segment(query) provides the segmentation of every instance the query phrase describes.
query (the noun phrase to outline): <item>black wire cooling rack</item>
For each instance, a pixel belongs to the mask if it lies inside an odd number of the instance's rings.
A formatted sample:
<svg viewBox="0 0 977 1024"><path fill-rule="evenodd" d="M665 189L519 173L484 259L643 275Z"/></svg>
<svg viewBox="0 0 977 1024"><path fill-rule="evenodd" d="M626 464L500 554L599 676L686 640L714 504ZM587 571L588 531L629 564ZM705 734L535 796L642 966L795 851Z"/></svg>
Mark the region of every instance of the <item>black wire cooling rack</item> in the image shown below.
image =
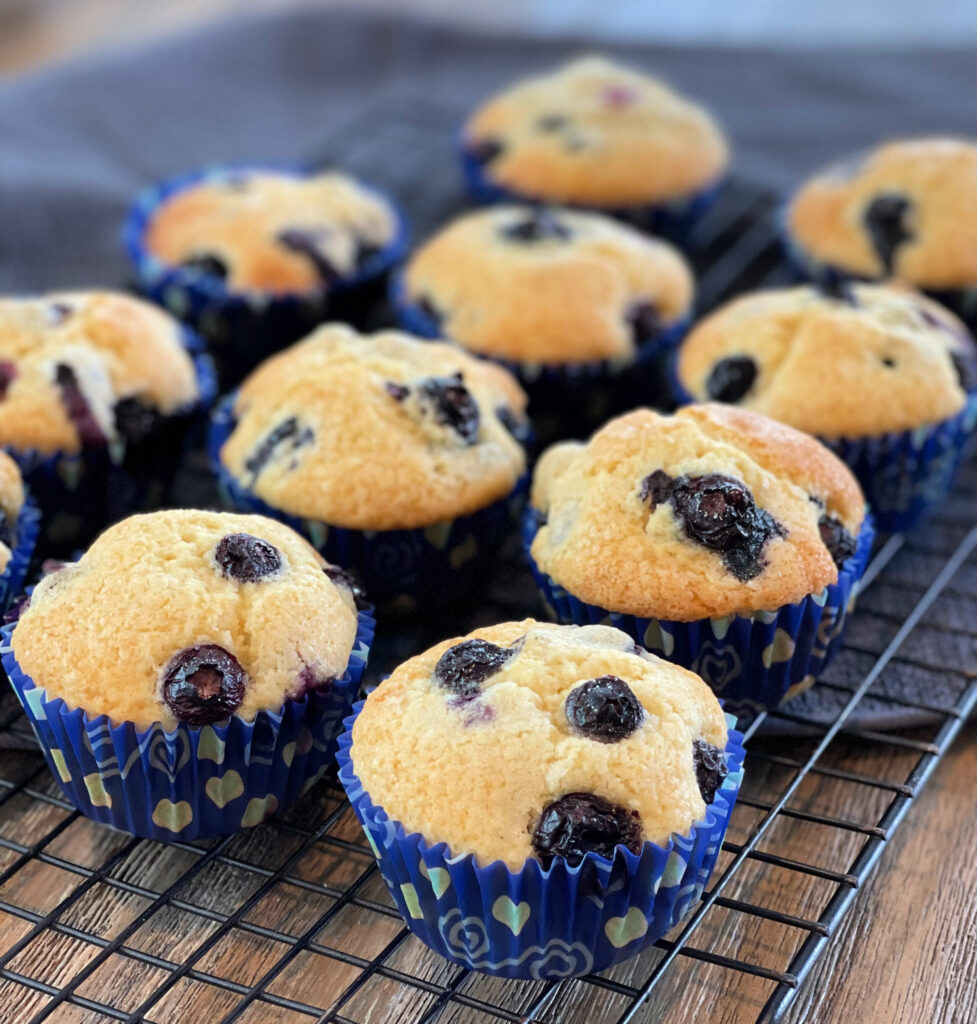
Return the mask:
<svg viewBox="0 0 977 1024"><path fill-rule="evenodd" d="M340 1024L488 1024L499 1021L533 1024L780 1020L923 785L977 703L977 682L963 666L977 666L977 518L977 471L970 467L949 500L922 532L888 538L873 557L844 651L808 697L745 723L750 750L745 783L712 884L694 914L654 948L601 974L557 983L503 981L465 971L432 954L410 935L388 897L369 849L335 778L327 778L295 808L249 831L215 842L161 844L136 839L89 822L64 801L9 690L0 699L0 744L23 748L0 750L0 1021L11 1024L43 1021L258 1022ZM339 132L323 155L385 186L401 199L422 233L462 203L451 157L451 113L412 100L368 114L368 131ZM691 240L704 309L736 291L786 280L776 244L773 197L734 181ZM443 620L381 639L381 666L455 629L535 610L526 574L513 554L486 592L484 605L465 621ZM193 463L183 483L187 503L214 500L200 463Z"/></svg>

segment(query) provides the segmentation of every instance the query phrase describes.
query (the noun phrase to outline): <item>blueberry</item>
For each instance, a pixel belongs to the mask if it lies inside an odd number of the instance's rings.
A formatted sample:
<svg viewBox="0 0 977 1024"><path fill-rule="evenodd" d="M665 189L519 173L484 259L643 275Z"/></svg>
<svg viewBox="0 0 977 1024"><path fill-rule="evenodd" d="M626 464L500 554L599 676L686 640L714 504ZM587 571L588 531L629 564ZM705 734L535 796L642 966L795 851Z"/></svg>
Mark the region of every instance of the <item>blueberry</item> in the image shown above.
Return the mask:
<svg viewBox="0 0 977 1024"><path fill-rule="evenodd" d="M884 270L886 276L891 276L894 272L895 263L899 248L906 242L912 240L915 236L908 226L907 221L912 209L912 203L906 196L896 193L883 193L874 198L866 207L863 214L863 220L874 250Z"/></svg>
<svg viewBox="0 0 977 1024"><path fill-rule="evenodd" d="M524 417L517 416L515 412L507 406L500 406L495 409L497 417L506 430L521 444L526 445L530 442L532 431L528 420Z"/></svg>
<svg viewBox="0 0 977 1024"><path fill-rule="evenodd" d="M895 368L897 364L896 360L892 357L888 356L882 356L881 359L882 365L890 369Z"/></svg>
<svg viewBox="0 0 977 1024"><path fill-rule="evenodd" d="M741 481L721 474L708 474L697 477L683 476L673 479L659 469L641 482L640 494L643 500L651 505L652 510L664 500L671 500L676 517L681 520L687 537L722 555L724 564L742 583L758 576L765 564L761 559L763 547L772 536L783 537L787 534L771 515L756 505L751 492Z"/></svg>
<svg viewBox="0 0 977 1024"><path fill-rule="evenodd" d="M706 383L706 390L710 399L726 403L736 403L748 393L754 384L758 371L757 363L748 355L736 355L722 359L713 366Z"/></svg>
<svg viewBox="0 0 977 1024"><path fill-rule="evenodd" d="M438 308L430 297L426 295L421 295L413 302L418 311L428 322L426 326L430 332L436 335L440 333L444 317L443 312Z"/></svg>
<svg viewBox="0 0 977 1024"><path fill-rule="evenodd" d="M62 302L51 302L48 306L48 324L53 327L58 326L65 322L74 311L73 307L66 303Z"/></svg>
<svg viewBox="0 0 977 1024"><path fill-rule="evenodd" d="M643 840L641 821L637 812L615 804L595 794L577 792L564 795L544 808L532 831L532 845L537 857L546 869L556 857L563 858L571 868L578 865L589 852L610 860L620 844L633 853L639 854Z"/></svg>
<svg viewBox="0 0 977 1024"><path fill-rule="evenodd" d="M212 253L200 253L191 255L182 261L181 266L185 269L197 273L222 280L226 280L229 272L227 264L224 260Z"/></svg>
<svg viewBox="0 0 977 1024"><path fill-rule="evenodd" d="M855 553L857 546L856 540L837 518L823 514L819 520L819 530L821 538L836 564L840 568Z"/></svg>
<svg viewBox="0 0 977 1024"><path fill-rule="evenodd" d="M310 427L302 427L297 417L291 417L283 421L270 432L245 462L245 468L251 474L252 484L278 449L285 451L294 451L312 442L315 435Z"/></svg>
<svg viewBox="0 0 977 1024"><path fill-rule="evenodd" d="M524 217L501 229L501 233L504 238L522 243L532 243L542 241L564 241L569 239L572 233L569 227L561 222L553 212L541 207L527 211Z"/></svg>
<svg viewBox="0 0 977 1024"><path fill-rule="evenodd" d="M387 380L384 384L384 388L388 395L398 402L404 401L408 396L410 392L409 388L396 382Z"/></svg>
<svg viewBox="0 0 977 1024"><path fill-rule="evenodd" d="M345 588L351 592L357 610L361 610L369 606L369 602L364 591L348 572L336 566L326 565L323 570L326 576L338 587Z"/></svg>
<svg viewBox="0 0 977 1024"><path fill-rule="evenodd" d="M326 284L334 283L343 276L333 264L326 258L321 249L321 244L328 233L325 229L289 228L280 231L275 240L285 248L309 259L313 264L321 280Z"/></svg>
<svg viewBox="0 0 977 1024"><path fill-rule="evenodd" d="M421 401L432 409L435 421L440 425L450 427L469 445L476 443L480 421L480 415L477 403L464 384L462 375L458 373L450 377L433 377L425 379L416 387Z"/></svg>
<svg viewBox="0 0 977 1024"><path fill-rule="evenodd" d="M161 424L162 417L158 409L133 396L116 402L114 411L116 432L129 443L138 443L155 433Z"/></svg>
<svg viewBox="0 0 977 1024"><path fill-rule="evenodd" d="M19 374L16 366L13 362L5 360L0 360L0 400L4 399L11 384Z"/></svg>
<svg viewBox="0 0 977 1024"><path fill-rule="evenodd" d="M631 327L635 345L639 346L655 338L662 332L664 325L661 317L655 305L650 302L638 302L631 306L627 314L627 320Z"/></svg>
<svg viewBox="0 0 977 1024"><path fill-rule="evenodd" d="M298 698L311 691L323 694L329 692L336 681L335 677L322 675L320 671L309 665L305 665L299 675L298 684L292 694L293 699Z"/></svg>
<svg viewBox="0 0 977 1024"><path fill-rule="evenodd" d="M816 283L816 288L824 297L845 303L855 308L859 305L850 281L843 275L832 269L826 269Z"/></svg>
<svg viewBox="0 0 977 1024"><path fill-rule="evenodd" d="M479 695L481 683L499 671L506 662L517 652L512 648L503 648L482 639L469 639L447 649L439 659L433 671L434 678L442 687L459 696L471 699Z"/></svg>
<svg viewBox="0 0 977 1024"><path fill-rule="evenodd" d="M467 155L478 164L487 165L497 158L506 149L501 141L491 138L471 142L467 147Z"/></svg>
<svg viewBox="0 0 977 1024"><path fill-rule="evenodd" d="M235 657L223 648L214 644L201 644L181 651L173 657L167 666L163 677L162 698L177 719L189 725L200 726L225 719L239 707L243 699L247 681L244 670Z"/></svg>
<svg viewBox="0 0 977 1024"><path fill-rule="evenodd" d="M237 533L224 536L219 542L215 550L215 561L225 577L240 582L255 582L266 577L279 573L283 564L281 552L273 545L265 540L246 533Z"/></svg>
<svg viewBox="0 0 977 1024"><path fill-rule="evenodd" d="M77 377L73 369L65 364L58 364L55 369L55 381L59 389L61 401L68 417L74 426L82 443L88 445L97 445L105 443L106 438L78 384Z"/></svg>
<svg viewBox="0 0 977 1024"><path fill-rule="evenodd" d="M715 794L722 784L728 773L723 750L700 739L693 742L693 760L698 787L703 800L707 805L712 803Z"/></svg>
<svg viewBox="0 0 977 1024"><path fill-rule="evenodd" d="M637 697L625 681L612 674L585 681L576 687L566 697L565 711L568 722L576 732L602 743L618 742L633 734L640 726L644 717L644 709Z"/></svg>

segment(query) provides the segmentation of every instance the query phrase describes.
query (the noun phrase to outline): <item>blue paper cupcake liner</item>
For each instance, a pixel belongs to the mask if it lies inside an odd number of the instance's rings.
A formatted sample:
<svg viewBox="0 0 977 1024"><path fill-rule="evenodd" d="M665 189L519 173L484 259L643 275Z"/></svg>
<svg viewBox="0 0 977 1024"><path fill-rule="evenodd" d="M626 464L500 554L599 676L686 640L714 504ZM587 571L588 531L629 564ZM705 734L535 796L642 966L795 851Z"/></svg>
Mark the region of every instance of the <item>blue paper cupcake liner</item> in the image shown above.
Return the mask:
<svg viewBox="0 0 977 1024"><path fill-rule="evenodd" d="M848 614L852 610L870 554L875 533L871 515L867 515L858 536L856 551L839 570L837 582L800 601L775 610L733 614L718 618L681 622L636 616L607 610L581 601L543 572L532 557L531 546L539 527L538 512L527 508L523 523L523 546L542 597L556 620L567 625L608 624L622 630L649 651L699 674L728 707L757 709L774 708L794 698L811 686L841 648Z"/></svg>
<svg viewBox="0 0 977 1024"><path fill-rule="evenodd" d="M415 529L369 530L346 529L315 519L297 517L267 504L245 487L223 465L219 453L235 427L233 408L236 394L225 396L214 410L208 444L210 460L224 501L232 508L276 518L304 536L329 561L354 572L373 602L387 610L411 611L422 603L426 606L447 602L484 582L484 572L503 542L517 531L528 488L528 475L524 475L507 496L470 514Z"/></svg>
<svg viewBox="0 0 977 1024"><path fill-rule="evenodd" d="M832 438L819 436L818 440L845 462L860 484L879 532L890 533L907 531L915 527L931 512L936 509L952 488L958 469L965 454L967 443L977 426L977 392L971 392L961 411L944 421L901 432L894 432L867 438ZM673 394L677 404L682 405L696 401L673 375Z"/></svg>
<svg viewBox="0 0 977 1024"><path fill-rule="evenodd" d="M33 728L45 758L69 801L89 818L140 837L168 841L213 838L253 826L293 802L321 778L335 757L342 724L357 698L374 631L374 621L369 611L361 611L347 671L326 692L313 691L273 712L260 712L251 723L232 715L225 723L192 728L183 724L168 732L158 723L140 731L131 723L114 724L106 715L91 717L80 708L72 709L60 698L52 698L21 670L10 644L16 621L0 629L0 660Z"/></svg>
<svg viewBox="0 0 977 1024"><path fill-rule="evenodd" d="M76 453L62 452L47 453L8 446L4 449L15 459L43 515L43 539L45 556L68 557L112 523L135 513L169 503L172 481L188 449L200 443L208 412L218 394L214 364L200 340L190 329L183 328L183 341L194 363L199 395L197 401L165 417L157 432L133 445L123 440L100 446L88 445Z"/></svg>
<svg viewBox="0 0 977 1024"><path fill-rule="evenodd" d="M355 708L339 741L339 777L370 844L391 895L409 928L425 945L452 962L485 973L508 978L553 979L589 974L634 956L666 934L697 903L714 868L743 777L744 747L733 717L726 715L729 731L725 754L728 773L704 815L685 835L673 834L663 846L646 841L638 855L619 845L612 860L588 853L576 868L557 857L547 870L533 858L515 873L499 860L482 868L473 855L453 855L445 843L429 844L419 833L411 833L372 802L355 772L352 729L363 702Z"/></svg>
<svg viewBox="0 0 977 1024"><path fill-rule="evenodd" d="M0 614L6 610L14 598L21 593L33 555L41 527L41 514L32 496L27 492L18 516L11 549L11 556L4 571L0 575Z"/></svg>
<svg viewBox="0 0 977 1024"><path fill-rule="evenodd" d="M385 297L387 273L406 255L408 240L406 220L385 194L371 190L396 210L397 230L393 240L366 260L356 273L311 293L232 292L218 279L162 262L143 244L147 227L158 206L172 195L200 182L223 179L230 173L267 169L303 176L309 172L295 166L255 165L246 166L216 166L170 179L142 193L131 208L123 230L123 242L135 271L137 284L142 293L183 320L193 324L211 345L223 386L236 384L268 356L303 337L327 319L340 320L361 326L368 313Z"/></svg>
<svg viewBox="0 0 977 1024"><path fill-rule="evenodd" d="M474 353L506 367L515 377L529 395L529 409L540 446L564 437L585 437L614 415L639 405L664 405L671 401L668 373L675 352L691 326L691 313L671 324L655 337L641 344L630 358L558 364L520 362ZM407 299L402 274L391 279L391 300L403 329L421 338L436 340L445 337L437 321Z"/></svg>
<svg viewBox="0 0 977 1024"><path fill-rule="evenodd" d="M620 207L602 207L583 204L554 203L535 196L526 195L492 182L482 163L475 159L459 137L458 150L463 175L467 190L473 201L480 204L491 204L509 202L565 206L604 214L623 221L645 232L665 237L677 243L683 242L694 226L716 201L727 180L725 175L698 191L663 203Z"/></svg>

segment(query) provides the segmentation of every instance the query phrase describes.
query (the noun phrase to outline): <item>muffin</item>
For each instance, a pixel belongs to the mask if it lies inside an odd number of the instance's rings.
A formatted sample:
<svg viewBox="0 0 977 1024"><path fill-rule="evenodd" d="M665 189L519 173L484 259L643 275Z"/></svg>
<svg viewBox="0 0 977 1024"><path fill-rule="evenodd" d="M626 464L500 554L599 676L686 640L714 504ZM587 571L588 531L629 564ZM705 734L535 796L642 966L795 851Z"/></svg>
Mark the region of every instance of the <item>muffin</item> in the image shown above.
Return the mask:
<svg viewBox="0 0 977 1024"><path fill-rule="evenodd" d="M683 257L669 245L598 214L520 206L500 206L464 215L449 224L412 255L404 272L399 302L403 326L427 337L447 336L473 352L502 362L516 374L529 392L531 413L538 429L553 421L543 433L587 432L633 395L636 375L644 388L652 385L640 371L652 367L659 369L688 326L694 291L693 275Z"/></svg>
<svg viewBox="0 0 977 1024"><path fill-rule="evenodd" d="M730 728L715 697L696 675L649 654L621 631L604 626L568 627L529 621L491 626L440 644L402 664L364 701L340 742L340 778L371 843L390 892L412 931L436 952L467 967L507 977L552 978L591 973L635 954L661 937L697 901L715 863L742 775L742 737Z"/></svg>
<svg viewBox="0 0 977 1024"><path fill-rule="evenodd" d="M680 349L677 368L678 387L687 397L727 402L763 414L820 437L847 462L860 481L880 529L910 529L948 493L964 444L977 418L977 366L973 342L963 324L944 308L915 292L894 286L836 284L828 292L806 286L761 292L735 299L699 323Z"/></svg>
<svg viewBox="0 0 977 1024"><path fill-rule="evenodd" d="M413 608L418 597L428 601L455 593L463 584L475 585L521 509L526 462L523 446L525 397L515 380L503 369L446 344L423 342L393 330L363 336L343 324L322 327L303 341L266 362L218 409L210 438L215 470L230 503L240 508L265 511L295 526L327 557L355 571L374 600Z"/></svg>
<svg viewBox="0 0 977 1024"><path fill-rule="evenodd" d="M818 280L833 272L865 279L896 277L926 291L973 324L977 321L977 164L977 142L958 139L928 138L891 141L866 154L842 162L805 182L791 202L787 216L788 248L802 271Z"/></svg>
<svg viewBox="0 0 977 1024"><path fill-rule="evenodd" d="M595 55L575 60L551 73L526 80L482 104L461 130L462 163L472 192L479 200L518 199L582 206L624 216L647 229L680 233L710 204L730 159L723 133L709 113L653 77Z"/></svg>
<svg viewBox="0 0 977 1024"><path fill-rule="evenodd" d="M180 317L194 323L213 346L224 384L235 383L270 353L298 339L327 318L362 320L385 291L387 271L403 256L405 239L403 219L387 197L346 175L337 172L303 173L293 170L223 166L164 183L138 199L126 226L126 242L142 291Z"/></svg>
<svg viewBox="0 0 977 1024"><path fill-rule="evenodd" d="M35 503L28 497L18 465L7 453L0 451L0 612L5 611L12 597L19 593L34 550L40 527L40 515Z"/></svg>
<svg viewBox="0 0 977 1024"><path fill-rule="evenodd" d="M700 674L723 699L769 708L807 688L838 647L848 607L864 568L873 537L858 484L843 463L815 439L754 413L713 404L684 407L671 417L640 409L609 423L584 444L564 443L545 452L535 470L524 539L542 594L561 622L610 622L650 649Z"/></svg>
<svg viewBox="0 0 977 1024"><path fill-rule="evenodd" d="M228 833L254 824L295 798L332 760L339 725L355 699L372 631L372 618L357 609L350 581L287 526L262 517L176 509L131 517L105 531L77 563L67 563L40 581L17 619L3 630L3 662L50 764L70 800L87 816L144 837L185 840Z"/></svg>
<svg viewBox="0 0 977 1024"><path fill-rule="evenodd" d="M54 292L34 298L0 298L0 443L18 462L45 515L47 553L68 553L89 539L106 524L148 504L163 501L196 413L213 399L215 386L209 362L200 352L199 341L168 314L139 299L108 291Z"/></svg>

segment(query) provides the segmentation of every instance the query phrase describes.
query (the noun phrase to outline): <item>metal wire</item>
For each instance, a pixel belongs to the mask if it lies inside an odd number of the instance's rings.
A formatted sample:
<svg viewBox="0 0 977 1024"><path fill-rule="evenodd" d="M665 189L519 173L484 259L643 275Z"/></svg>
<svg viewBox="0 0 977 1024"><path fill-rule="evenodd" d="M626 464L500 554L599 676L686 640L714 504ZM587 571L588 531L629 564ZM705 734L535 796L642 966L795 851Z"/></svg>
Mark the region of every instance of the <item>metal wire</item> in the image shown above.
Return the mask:
<svg viewBox="0 0 977 1024"><path fill-rule="evenodd" d="M153 1008L187 982L236 1001L230 1009L211 1012L209 1021L254 1020L257 1005L271 1021L285 1013L320 1024L372 1024L356 1010L356 999L380 982L417 997L411 1014L395 1018L413 1024L433 1024L445 1017L543 1024L559 1006L597 991L614 1000L617 1024L647 1020L667 978L681 968L685 987L697 985L696 963L753 977L766 993L757 1024L780 1021L853 902L884 847L977 703L977 683L957 669L946 669L956 689L922 699L887 684L893 669L909 672L931 668L910 649L923 628L944 635L976 636L964 625L928 618L939 601L977 594L962 581L965 572L977 567L977 526L948 507L927 538L892 537L878 550L865 577L865 593L900 597L901 616L879 604L877 638L854 631L839 664L866 664L860 673L831 673L818 687L838 701L830 719L800 702L745 722L750 747L745 788L733 817L732 838L723 845L726 861L690 918L634 970L550 983L485 984L464 970L429 957L423 974L404 953L414 941L380 888L376 868L358 830L349 831L350 812L335 778L328 778L308 797L301 811L264 824L262 853L275 861L269 867L239 852L239 836L207 844L174 843L166 851L190 861L159 890L124 875L154 844L124 837L97 864L79 863L58 846L84 819L56 792L39 753L0 753L0 914L26 923L24 934L0 945L0 1019L18 1024L45 1021L67 1004L125 1023L152 1020ZM446 144L455 117L445 109L412 100L369 112L370 133L337 133L318 158L347 166L401 196L420 235L462 204ZM702 308L709 308L736 290L787 280L776 238L774 197L733 181L717 207L697 227L690 241ZM827 886L814 914L750 899L765 871L780 871ZM210 965L223 939L240 935L268 942L278 953L247 983L222 976ZM305 955L315 956L318 971L355 970L325 1005L318 1005L312 988L299 999L272 990ZM34 976L21 961L39 941L66 939L92 949L60 982ZM842 807L807 807L796 796L809 778L863 788L876 797L863 821ZM719 912L796 935L796 941L752 939L731 955L711 945L707 926ZM89 984L111 960L145 968L153 975L130 1006L100 996ZM325 904L293 933L254 916L280 886ZM34 869L53 869L77 880L52 909L43 912L18 899L17 882ZM110 911L134 899L146 905L109 939L73 921L72 914L94 895ZM254 886L234 909L217 909L200 899L199 885L216 868L248 878ZM823 840L806 848L803 861L762 846L777 821L814 828ZM354 931L386 923L381 946L371 956L347 950L331 931L348 913L356 913ZM349 867L344 878L319 880L305 877L301 866L311 852L337 858ZM9 694L0 701L0 735L22 743L26 724ZM179 952L184 930L164 927L167 913L188 915L203 928L203 938L191 951ZM20 841L21 825L33 813L60 814L60 819L34 841ZM157 925L173 955L138 948L139 932ZM751 791L750 779L763 774L780 780L774 793ZM879 712L904 714L913 727L882 728ZM48 997L29 1015L16 1009L28 994ZM849 750L872 751L877 769L868 770ZM762 738L780 731L795 737L784 743ZM856 845L853 853L840 854L839 836ZM591 1022L568 1009L559 1020ZM977 476L968 472L962 487L977 490ZM798 753L798 735L807 737L808 753ZM920 558L933 569L928 577L917 568Z"/></svg>

